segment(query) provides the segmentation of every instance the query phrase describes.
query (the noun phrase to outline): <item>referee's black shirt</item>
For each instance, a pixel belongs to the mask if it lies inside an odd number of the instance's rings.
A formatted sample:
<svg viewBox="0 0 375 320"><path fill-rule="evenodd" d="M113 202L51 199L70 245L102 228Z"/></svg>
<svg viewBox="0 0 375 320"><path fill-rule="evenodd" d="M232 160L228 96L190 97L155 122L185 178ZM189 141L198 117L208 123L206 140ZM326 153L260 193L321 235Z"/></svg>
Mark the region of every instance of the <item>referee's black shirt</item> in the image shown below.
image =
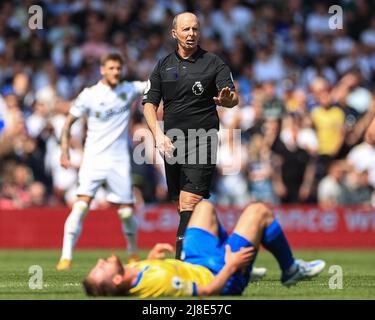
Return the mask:
<svg viewBox="0 0 375 320"><path fill-rule="evenodd" d="M229 67L216 55L208 52L202 49L198 46L198 50L188 59L184 59L175 51L158 61L149 79L149 85L144 94L142 104L149 103L159 106L161 99L163 99L164 109L164 131L175 128L181 129L186 134L188 129L203 129L208 130L214 128L219 129L219 121L215 103L213 99L223 87L229 87L233 92L235 88Z"/></svg>

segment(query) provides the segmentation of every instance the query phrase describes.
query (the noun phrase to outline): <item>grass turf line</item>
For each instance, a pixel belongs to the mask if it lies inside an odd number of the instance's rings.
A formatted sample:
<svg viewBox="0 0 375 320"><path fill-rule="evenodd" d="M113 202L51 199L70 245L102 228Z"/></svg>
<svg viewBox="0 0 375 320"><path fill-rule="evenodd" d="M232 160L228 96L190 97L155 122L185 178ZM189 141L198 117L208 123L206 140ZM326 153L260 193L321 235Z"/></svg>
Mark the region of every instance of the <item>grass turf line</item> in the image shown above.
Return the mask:
<svg viewBox="0 0 375 320"><path fill-rule="evenodd" d="M280 282L280 273L277 263L269 253L262 250L258 256L255 265L267 267L268 271L267 275L262 281L249 284L242 296L225 297L215 297L215 299L260 299L264 300L277 299L375 299L375 251L295 251L295 257L306 260L323 259L328 263L321 276L308 281L299 282L296 286L289 288L283 287ZM105 257L112 253L118 254L122 260L126 257L124 251L114 250L76 250L72 271L65 272L56 272L55 267L61 251L53 250L0 250L0 299L87 299L83 292L81 281L99 257ZM43 289L29 289L29 280L32 275L28 273L31 265L40 265L43 270ZM343 289L329 289L329 280L335 273L329 273L330 266L341 265L343 272ZM137 299L133 297L124 297L123 299ZM142 252L142 257L146 257L146 252Z"/></svg>

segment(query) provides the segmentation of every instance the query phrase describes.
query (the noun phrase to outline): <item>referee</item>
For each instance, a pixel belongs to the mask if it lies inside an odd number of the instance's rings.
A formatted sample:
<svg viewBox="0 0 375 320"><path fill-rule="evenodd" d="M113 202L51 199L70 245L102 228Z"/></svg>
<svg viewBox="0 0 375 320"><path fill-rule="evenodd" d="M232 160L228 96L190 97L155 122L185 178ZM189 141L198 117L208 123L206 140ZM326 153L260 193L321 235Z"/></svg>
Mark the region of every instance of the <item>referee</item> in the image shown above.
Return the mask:
<svg viewBox="0 0 375 320"><path fill-rule="evenodd" d="M216 163L217 133L219 126L219 120L215 105L231 108L238 104L238 99L229 67L216 55L208 52L199 47L200 29L198 18L190 12L185 12L174 17L172 28L172 37L177 41L177 47L175 51L158 61L151 75L143 97L144 115L148 125L154 137L157 148L164 158L169 197L177 202L180 219L176 241L176 258L181 259L183 237L192 212L196 204L204 198L209 198L209 191ZM163 100L163 115L164 127L163 130L157 120L157 109L161 100Z"/></svg>

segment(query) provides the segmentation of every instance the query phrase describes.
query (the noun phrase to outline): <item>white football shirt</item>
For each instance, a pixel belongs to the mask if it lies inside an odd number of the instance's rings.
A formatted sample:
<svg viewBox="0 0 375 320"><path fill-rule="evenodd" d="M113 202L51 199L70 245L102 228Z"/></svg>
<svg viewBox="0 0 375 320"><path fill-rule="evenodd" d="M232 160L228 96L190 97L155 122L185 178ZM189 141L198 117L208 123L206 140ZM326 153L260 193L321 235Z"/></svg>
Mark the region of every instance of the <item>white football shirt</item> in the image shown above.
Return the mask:
<svg viewBox="0 0 375 320"><path fill-rule="evenodd" d="M135 99L141 95L146 88L147 82L136 81L130 82L120 82L114 89L100 81L95 85L85 89L81 92L71 107L70 112L73 116L78 118L83 116L87 116L87 135L85 143L85 158L95 157L104 155L111 158L123 157L128 151L128 132L131 113L131 106Z"/></svg>

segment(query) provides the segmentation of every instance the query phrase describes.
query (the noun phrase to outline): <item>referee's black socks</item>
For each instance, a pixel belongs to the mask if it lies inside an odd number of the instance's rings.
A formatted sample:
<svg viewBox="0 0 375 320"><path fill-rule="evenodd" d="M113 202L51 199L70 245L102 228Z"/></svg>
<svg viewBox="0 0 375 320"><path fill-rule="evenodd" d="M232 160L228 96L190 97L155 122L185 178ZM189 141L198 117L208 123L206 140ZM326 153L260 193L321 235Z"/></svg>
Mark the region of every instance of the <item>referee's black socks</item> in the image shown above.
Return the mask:
<svg viewBox="0 0 375 320"><path fill-rule="evenodd" d="M177 233L176 242L176 254L175 258L181 260L181 256L185 231L186 231L188 223L192 214L192 211L182 211L178 214L180 215L180 220Z"/></svg>

